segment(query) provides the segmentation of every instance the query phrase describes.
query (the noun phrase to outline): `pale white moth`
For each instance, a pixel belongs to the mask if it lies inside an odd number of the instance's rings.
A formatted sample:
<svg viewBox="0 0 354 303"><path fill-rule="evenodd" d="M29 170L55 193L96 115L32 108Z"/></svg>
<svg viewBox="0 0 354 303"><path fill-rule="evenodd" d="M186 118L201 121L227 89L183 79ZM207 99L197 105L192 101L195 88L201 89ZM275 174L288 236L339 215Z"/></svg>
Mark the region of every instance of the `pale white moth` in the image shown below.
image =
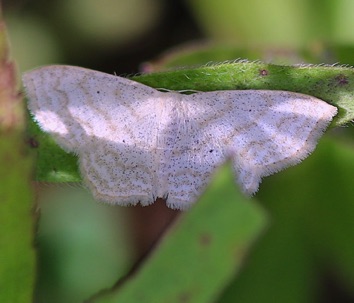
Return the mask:
<svg viewBox="0 0 354 303"><path fill-rule="evenodd" d="M163 92L128 79L78 67L64 66L48 66L25 73L23 79L30 111L43 130L51 135L64 150L77 154L83 181L98 200L120 205L151 204L159 197L164 198L168 206L177 209L185 209L195 202L206 187L214 170L227 159L231 158L237 182L245 194L252 195L257 191L262 178L300 162L313 151L319 139L337 112L337 108L312 96L286 91L258 90L230 90L192 93L188 95L175 92Z"/></svg>

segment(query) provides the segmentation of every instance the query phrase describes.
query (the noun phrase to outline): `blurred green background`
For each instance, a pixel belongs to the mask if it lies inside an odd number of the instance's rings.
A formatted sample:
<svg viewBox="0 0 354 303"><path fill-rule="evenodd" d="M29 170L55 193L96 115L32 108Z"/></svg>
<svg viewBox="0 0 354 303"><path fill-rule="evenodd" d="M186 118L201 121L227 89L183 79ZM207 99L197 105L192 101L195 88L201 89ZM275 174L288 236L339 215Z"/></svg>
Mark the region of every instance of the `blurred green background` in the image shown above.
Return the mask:
<svg viewBox="0 0 354 303"><path fill-rule="evenodd" d="M354 0L218 0L165 1L161 0L30 0L3 1L3 9L12 47L12 54L21 72L42 65L59 63L77 65L120 75L130 75L141 71L158 70L166 66L194 64L243 58L280 63L335 63L354 65ZM346 129L332 130L320 144L314 155L298 166L264 180L257 198L270 215L271 225L255 246L241 273L220 298L220 302L354 302L354 188L353 184L354 156L353 132L350 124ZM76 185L38 184L38 206L41 214L36 239L39 252L39 280L36 293L36 302L79 302L101 289L112 285L127 272L137 259L145 253L161 231L178 212L166 209L162 203L146 208L133 208L109 207L95 202L87 192Z"/></svg>

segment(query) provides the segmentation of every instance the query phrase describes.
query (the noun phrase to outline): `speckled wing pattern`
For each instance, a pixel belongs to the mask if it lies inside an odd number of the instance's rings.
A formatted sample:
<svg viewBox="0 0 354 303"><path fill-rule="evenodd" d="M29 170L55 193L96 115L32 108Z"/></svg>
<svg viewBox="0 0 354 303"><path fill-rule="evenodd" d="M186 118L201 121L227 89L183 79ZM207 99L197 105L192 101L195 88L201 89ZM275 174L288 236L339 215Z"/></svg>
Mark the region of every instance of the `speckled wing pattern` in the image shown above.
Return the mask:
<svg viewBox="0 0 354 303"><path fill-rule="evenodd" d="M28 108L43 130L49 133L64 150L77 154L84 183L89 187L96 199L120 205L151 204L158 197L165 198L168 206L179 209L187 208L196 201L207 185L214 170L228 158L232 159L237 182L245 194L252 195L257 191L262 178L301 161L313 151L319 138L337 112L336 108L319 99L307 95L282 91L252 90L202 92L186 95L173 92L162 92L128 79L77 67L65 66L48 66L24 73L23 80L29 101Z"/></svg>

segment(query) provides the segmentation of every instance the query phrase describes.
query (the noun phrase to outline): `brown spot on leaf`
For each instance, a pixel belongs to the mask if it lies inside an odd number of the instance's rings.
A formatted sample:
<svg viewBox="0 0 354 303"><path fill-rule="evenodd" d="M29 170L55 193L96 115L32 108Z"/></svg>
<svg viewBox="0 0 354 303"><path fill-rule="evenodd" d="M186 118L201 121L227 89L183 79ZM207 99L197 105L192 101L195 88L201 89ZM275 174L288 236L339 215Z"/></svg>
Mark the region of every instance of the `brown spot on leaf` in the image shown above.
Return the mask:
<svg viewBox="0 0 354 303"><path fill-rule="evenodd" d="M341 86L347 85L349 82L348 78L344 75L342 74L340 74L336 76L335 79L336 85Z"/></svg>
<svg viewBox="0 0 354 303"><path fill-rule="evenodd" d="M28 139L28 144L29 144L31 148L38 148L39 146L39 142L34 138L32 137Z"/></svg>
<svg viewBox="0 0 354 303"><path fill-rule="evenodd" d="M185 293L181 293L178 297L178 302L184 303L191 302L192 296L190 293L184 292Z"/></svg>
<svg viewBox="0 0 354 303"><path fill-rule="evenodd" d="M260 69L262 70L259 70L259 75L262 76L267 76L269 74L268 70L264 69Z"/></svg>
<svg viewBox="0 0 354 303"><path fill-rule="evenodd" d="M212 238L210 234L205 233L201 235L199 240L201 245L204 246L209 246L212 240Z"/></svg>

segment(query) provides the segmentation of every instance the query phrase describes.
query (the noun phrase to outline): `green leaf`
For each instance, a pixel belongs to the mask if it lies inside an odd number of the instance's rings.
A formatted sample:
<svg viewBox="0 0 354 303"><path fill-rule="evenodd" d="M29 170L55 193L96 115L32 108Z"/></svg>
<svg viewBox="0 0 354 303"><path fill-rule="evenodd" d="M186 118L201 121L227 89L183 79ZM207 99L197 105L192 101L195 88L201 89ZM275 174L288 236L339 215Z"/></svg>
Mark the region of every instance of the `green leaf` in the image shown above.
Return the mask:
<svg viewBox="0 0 354 303"><path fill-rule="evenodd" d="M271 215L272 223L267 232L257 244L248 259L248 265L229 287L220 303L277 302L313 302L318 301L318 289L323 287L322 283L324 273L330 274L344 293L346 287L349 296L354 294L354 248L353 243L354 217L354 205L353 201L354 193L353 181L354 161L354 150L352 145L337 138L328 138L323 138L312 155L300 164L265 179L257 196L259 200Z"/></svg>
<svg viewBox="0 0 354 303"><path fill-rule="evenodd" d="M72 154L66 152L60 148L48 134L42 132L37 124L31 119L28 126L28 134L27 134L29 145L36 153L37 159L36 163L35 178L37 181L54 182L78 182L82 180L78 168L77 157Z"/></svg>
<svg viewBox="0 0 354 303"><path fill-rule="evenodd" d="M177 91L182 90L210 91L221 90L237 90L258 89L283 90L297 92L314 96L338 107L340 112L335 119L335 126L342 125L354 119L354 68L335 66L308 65L300 66L285 66L261 63L257 62L239 61L234 63L225 63L212 66L206 66L194 69L181 69L173 71L140 75L131 79L156 88L164 88Z"/></svg>
<svg viewBox="0 0 354 303"><path fill-rule="evenodd" d="M233 174L229 165L224 165L218 172L210 186L196 205L189 211L184 214L169 231L152 255L146 261L141 269L133 275L119 288L100 296L91 302L100 303L127 302L170 302L214 302L224 288L239 270L250 247L263 229L266 222L266 217L263 211L251 201L247 199L235 188Z"/></svg>

